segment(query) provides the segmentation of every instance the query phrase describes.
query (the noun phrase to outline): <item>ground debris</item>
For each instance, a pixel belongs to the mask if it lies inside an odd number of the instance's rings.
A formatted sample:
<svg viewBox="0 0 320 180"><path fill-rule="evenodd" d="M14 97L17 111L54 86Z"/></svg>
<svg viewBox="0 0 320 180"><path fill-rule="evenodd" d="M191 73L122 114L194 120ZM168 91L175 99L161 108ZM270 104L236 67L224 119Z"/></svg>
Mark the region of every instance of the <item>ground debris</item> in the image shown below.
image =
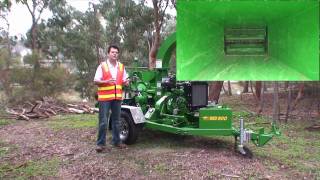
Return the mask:
<svg viewBox="0 0 320 180"><path fill-rule="evenodd" d="M3 118L9 119L24 120L28 121L31 119L46 119L52 116L54 116L60 114L74 113L78 114L91 113L99 112L97 108L93 108L88 105L83 103L75 104L68 104L60 102L50 97L44 97L40 99L42 100L38 100L34 102L29 102L29 101L21 105L16 105L15 107L7 108L6 107L6 112L7 114L0 116Z"/></svg>

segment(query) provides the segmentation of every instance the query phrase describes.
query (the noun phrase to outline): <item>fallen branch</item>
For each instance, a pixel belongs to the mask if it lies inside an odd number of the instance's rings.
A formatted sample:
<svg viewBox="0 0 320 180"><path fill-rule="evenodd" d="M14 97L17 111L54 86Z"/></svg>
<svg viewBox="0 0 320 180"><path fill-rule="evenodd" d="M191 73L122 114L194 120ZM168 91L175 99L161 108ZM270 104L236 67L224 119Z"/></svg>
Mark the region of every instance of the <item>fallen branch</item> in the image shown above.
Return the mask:
<svg viewBox="0 0 320 180"><path fill-rule="evenodd" d="M89 106L85 104L66 104L57 102L53 99L48 97L44 97L40 102L40 100L33 102L29 102L28 100L25 104L16 106L17 107L10 108L6 108L6 112L7 114L2 116L3 118L21 120L40 119L44 119L63 113L74 113L78 114L89 113L94 113L99 111L98 108L92 108Z"/></svg>
<svg viewBox="0 0 320 180"><path fill-rule="evenodd" d="M235 178L240 178L240 176L236 175L222 174L221 175L223 176Z"/></svg>

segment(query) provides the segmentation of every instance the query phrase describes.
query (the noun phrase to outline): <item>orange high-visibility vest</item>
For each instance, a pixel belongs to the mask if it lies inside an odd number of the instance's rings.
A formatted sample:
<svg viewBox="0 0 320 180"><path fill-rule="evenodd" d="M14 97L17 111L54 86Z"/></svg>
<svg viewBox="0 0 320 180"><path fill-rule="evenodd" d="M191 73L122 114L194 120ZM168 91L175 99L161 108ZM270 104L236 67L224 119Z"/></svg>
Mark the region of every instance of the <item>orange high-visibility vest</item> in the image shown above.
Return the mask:
<svg viewBox="0 0 320 180"><path fill-rule="evenodd" d="M107 83L98 85L98 101L105 101L118 100L122 100L122 85L123 81L124 67L122 63L117 62L118 64L117 74L115 83ZM106 62L102 62L101 64L103 75L102 80L108 80L112 79L111 73L110 73L108 65Z"/></svg>

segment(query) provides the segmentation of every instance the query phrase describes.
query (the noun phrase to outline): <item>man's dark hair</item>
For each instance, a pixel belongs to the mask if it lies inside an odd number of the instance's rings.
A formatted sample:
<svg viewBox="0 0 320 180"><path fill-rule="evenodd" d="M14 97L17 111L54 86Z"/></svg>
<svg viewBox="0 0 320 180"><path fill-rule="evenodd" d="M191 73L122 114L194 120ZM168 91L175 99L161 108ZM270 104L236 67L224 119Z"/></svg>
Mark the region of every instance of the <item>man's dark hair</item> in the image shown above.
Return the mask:
<svg viewBox="0 0 320 180"><path fill-rule="evenodd" d="M117 49L119 53L119 51L120 51L118 46L116 45L110 45L107 50L108 54L110 52L111 48Z"/></svg>

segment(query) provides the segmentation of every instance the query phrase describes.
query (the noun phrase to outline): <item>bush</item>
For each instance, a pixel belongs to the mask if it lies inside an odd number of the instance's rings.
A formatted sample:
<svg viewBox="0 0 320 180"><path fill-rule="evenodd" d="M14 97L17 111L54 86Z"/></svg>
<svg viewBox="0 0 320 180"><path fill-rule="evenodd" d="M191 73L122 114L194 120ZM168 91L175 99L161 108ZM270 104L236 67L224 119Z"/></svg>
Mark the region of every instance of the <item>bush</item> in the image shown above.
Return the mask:
<svg viewBox="0 0 320 180"><path fill-rule="evenodd" d="M97 91L97 87L96 86L93 82L93 79L92 79L88 77L79 78L78 76L77 82L75 86L75 90L79 92L81 97L83 98L87 98L91 100L95 98L94 97Z"/></svg>
<svg viewBox="0 0 320 180"><path fill-rule="evenodd" d="M12 71L11 80L12 84L14 84L14 90L12 93L12 97L10 98L10 102L13 103L19 102L27 100L35 100L45 96L55 97L63 92L67 91L73 87L75 78L65 69L60 67L54 67L50 68L42 68L38 70L40 71L35 72L31 69L15 69Z"/></svg>

